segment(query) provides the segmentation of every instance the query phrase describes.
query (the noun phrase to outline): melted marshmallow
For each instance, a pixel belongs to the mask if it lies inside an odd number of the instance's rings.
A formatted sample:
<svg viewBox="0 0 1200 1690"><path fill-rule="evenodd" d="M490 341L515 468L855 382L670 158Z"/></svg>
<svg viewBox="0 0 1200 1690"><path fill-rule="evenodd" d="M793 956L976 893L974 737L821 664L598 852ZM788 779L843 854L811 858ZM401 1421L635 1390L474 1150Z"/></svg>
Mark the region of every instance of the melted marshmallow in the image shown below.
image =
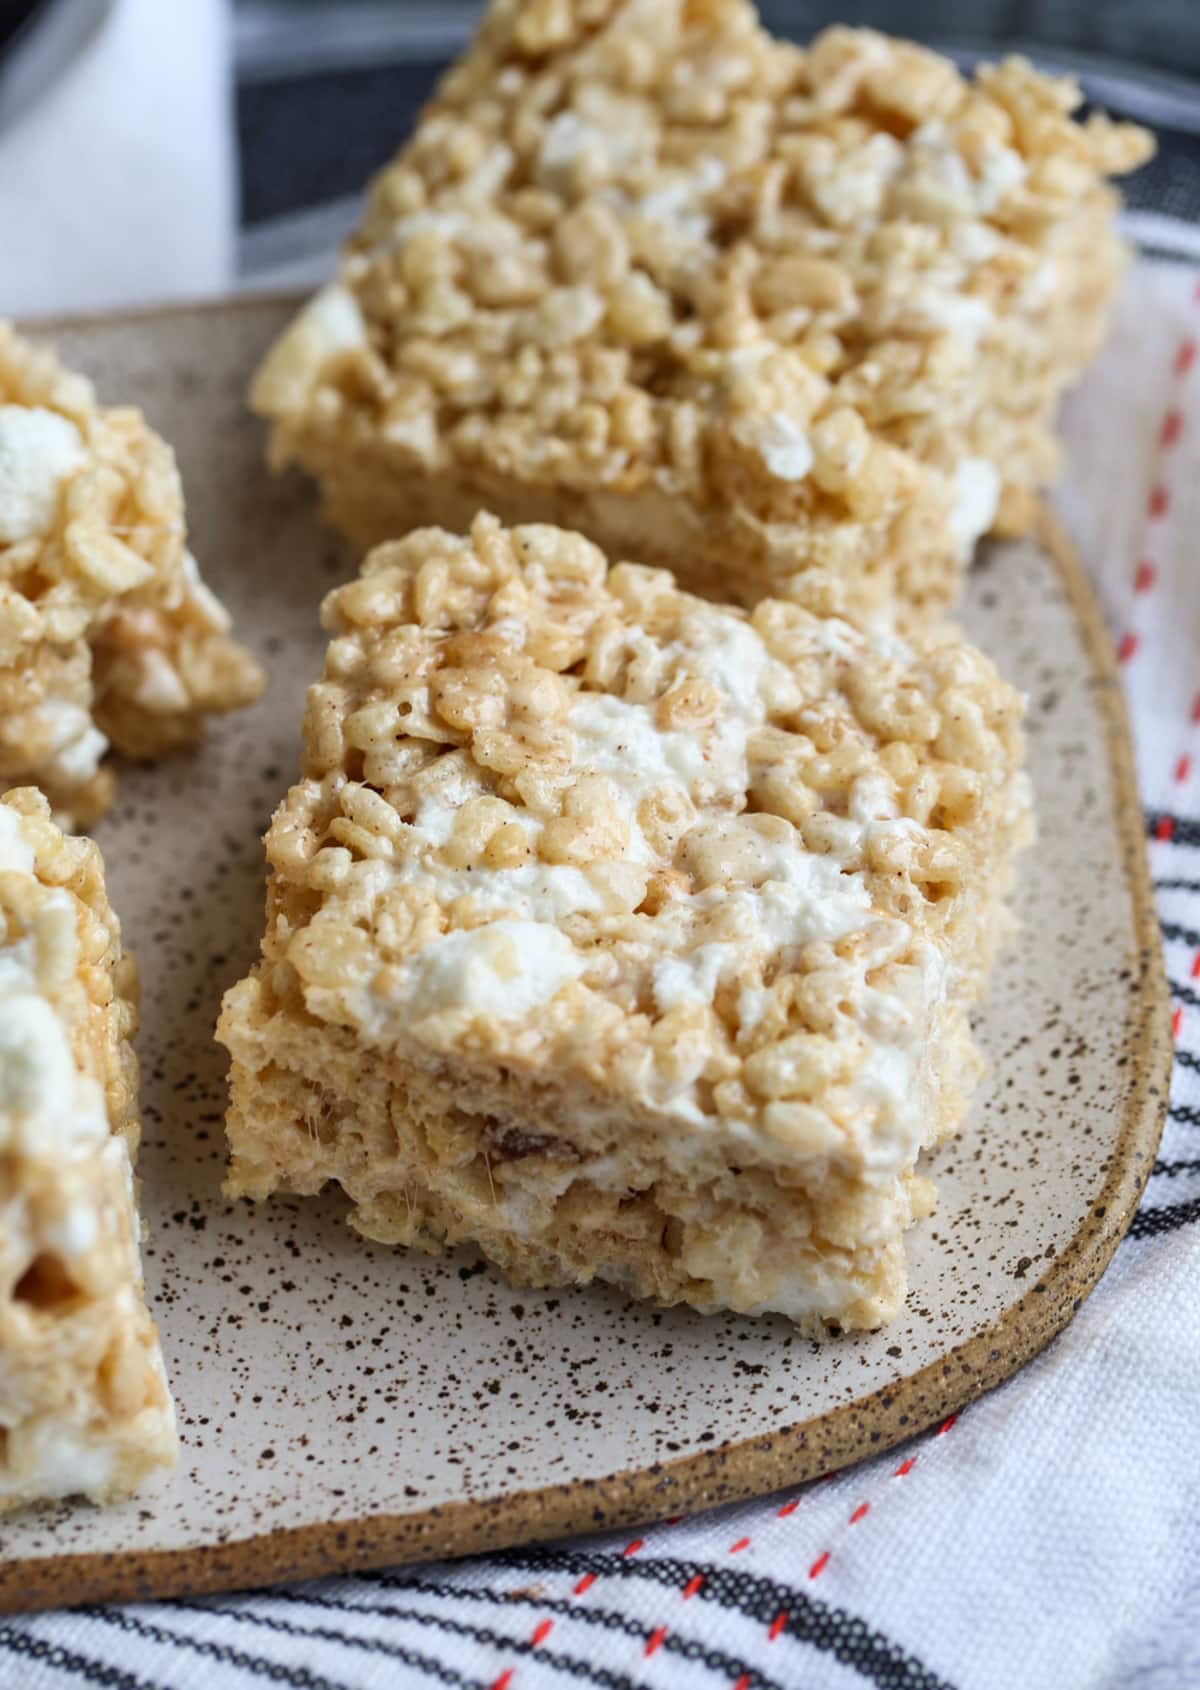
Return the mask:
<svg viewBox="0 0 1200 1690"><path fill-rule="evenodd" d="M777 480L789 482L802 481L812 468L814 456L807 432L786 412L772 412L765 415L740 419L734 430L737 437L756 451L770 474Z"/></svg>
<svg viewBox="0 0 1200 1690"><path fill-rule="evenodd" d="M317 292L271 350L256 376L251 398L256 408L270 415L302 407L325 366L335 355L365 347L368 339L365 321L354 294L341 283L334 283Z"/></svg>
<svg viewBox="0 0 1200 1690"><path fill-rule="evenodd" d="M602 126L581 116L576 111L565 109L556 114L547 126L538 155L537 172L539 179L549 186L561 189L568 186L574 166L589 153L602 160L606 174L615 174L633 162L637 155L638 137Z"/></svg>
<svg viewBox="0 0 1200 1690"><path fill-rule="evenodd" d="M101 1495L114 1480L117 1461L116 1451L68 1412L54 1415L44 1414L8 1429L8 1463L11 1473L0 1472L0 1501L9 1496L32 1494L45 1499L57 1499L75 1495Z"/></svg>
<svg viewBox="0 0 1200 1690"><path fill-rule="evenodd" d="M83 464L86 455L81 435L72 421L46 408L0 404L0 546L46 534L53 522L63 481Z"/></svg>
<svg viewBox="0 0 1200 1690"><path fill-rule="evenodd" d="M399 1001L422 1015L455 1008L491 1017L522 1016L552 998L563 985L578 978L583 968L582 956L559 929L544 922L502 919L471 930L450 932L417 954L408 968L405 993Z"/></svg>
<svg viewBox="0 0 1200 1690"><path fill-rule="evenodd" d="M969 559L977 541L990 530L995 519L998 506L1001 484L997 469L987 459L972 457L963 460L957 468L954 483L954 501L951 514L951 530L964 560Z"/></svg>
<svg viewBox="0 0 1200 1690"><path fill-rule="evenodd" d="M48 775L73 783L81 783L90 779L96 772L109 744L105 736L96 728L88 711L78 705L61 701L50 701L40 707L38 713L42 722L51 725L52 747L44 762Z"/></svg>
<svg viewBox="0 0 1200 1690"><path fill-rule="evenodd" d="M780 668L748 621L700 606L668 648L638 654L660 681L688 674L719 688L724 700L713 724L693 730L660 727L656 707L590 690L574 694L567 717L573 748L569 779L600 774L627 828L611 859L578 867L536 860L542 818L516 807L508 816L527 836L531 860L514 868L454 867L441 857L461 805L480 794L479 777L464 763L459 778L442 781L419 798L407 853L364 870L382 892L398 881L425 886L443 907L465 898L476 926L451 930L404 960L385 997L363 991L356 1013L381 1038L433 1014L456 1010L496 1018L524 1018L569 985L604 987L614 974L642 974L657 1013L710 1006L723 986L732 986L744 1032L760 1021L770 997L761 980L791 966L807 945L834 942L876 920L865 873L842 866L858 860L875 833L912 833L916 824L897 816L896 792L885 776L862 777L853 788L834 854L817 854L783 819L737 814L749 782L747 751L750 735L765 722ZM872 1048L850 1098L872 1125L872 1155L885 1173L916 1153L923 1130L923 1054L939 957L924 967L896 971L894 992L857 984L855 1026ZM646 937L593 953L562 925L579 916L603 920L617 876L631 910L648 868L665 866L639 824L639 805L662 788L672 796L684 833L674 861L694 859L699 880L690 894L671 899L647 925ZM698 1074L677 1061L670 1078L657 1072L647 1078L647 1101L699 1126L709 1121L695 1093ZM863 638L843 623L822 623L819 642L850 661L862 651ZM903 661L909 650L885 629L867 643Z"/></svg>
<svg viewBox="0 0 1200 1690"><path fill-rule="evenodd" d="M35 860L33 848L25 836L18 814L9 806L0 804L0 872L33 873Z"/></svg>

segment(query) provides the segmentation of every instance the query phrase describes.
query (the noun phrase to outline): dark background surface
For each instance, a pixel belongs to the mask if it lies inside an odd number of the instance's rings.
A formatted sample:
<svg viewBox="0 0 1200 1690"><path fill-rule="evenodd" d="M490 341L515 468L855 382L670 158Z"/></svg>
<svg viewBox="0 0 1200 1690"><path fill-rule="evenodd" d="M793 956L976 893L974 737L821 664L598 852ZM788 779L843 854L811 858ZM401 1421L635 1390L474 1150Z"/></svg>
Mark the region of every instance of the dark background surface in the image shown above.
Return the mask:
<svg viewBox="0 0 1200 1690"><path fill-rule="evenodd" d="M869 25L918 39L971 37L991 41L1022 40L1078 50L1173 71L1200 75L1200 4L1195 0L839 0L759 0L759 10L771 29L802 39L832 21ZM400 17L407 11L428 13L440 9L425 0L374 0L374 10ZM289 8L296 16L335 9L327 0L292 0ZM237 0L242 10L253 11L259 0Z"/></svg>
<svg viewBox="0 0 1200 1690"><path fill-rule="evenodd" d="M48 0L0 0L0 47L5 46L30 19L46 4Z"/></svg>
<svg viewBox="0 0 1200 1690"><path fill-rule="evenodd" d="M1195 0L914 0L849 0L834 6L803 0L762 0L759 10L774 30L801 38L831 21L870 25L918 39L1023 40L1137 62L1171 71L1200 73L1200 4Z"/></svg>

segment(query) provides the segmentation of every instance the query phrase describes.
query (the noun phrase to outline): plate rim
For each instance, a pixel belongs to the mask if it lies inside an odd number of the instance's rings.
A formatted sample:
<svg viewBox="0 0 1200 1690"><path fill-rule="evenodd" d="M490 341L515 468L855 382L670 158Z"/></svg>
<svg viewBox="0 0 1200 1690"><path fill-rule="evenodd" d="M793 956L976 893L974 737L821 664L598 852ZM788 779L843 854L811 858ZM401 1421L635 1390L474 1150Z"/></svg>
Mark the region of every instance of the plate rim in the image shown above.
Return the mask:
<svg viewBox="0 0 1200 1690"><path fill-rule="evenodd" d="M143 1600L248 1588L518 1546L549 1538L644 1524L671 1515L696 1512L806 1482L900 1443L950 1416L1021 1369L1066 1326L1100 1279L1134 1215L1154 1161L1167 1106L1173 1055L1168 994L1127 712L1108 629L1083 562L1060 520L1039 499L1032 533L1056 568L1084 647L1104 734L1124 881L1129 891L1137 961L1122 1044L1134 1076L1100 1189L1089 1215L1024 1295L990 1324L900 1381L785 1428L609 1475L457 1501L406 1512L267 1529L230 1540L178 1548L21 1557L0 1562L0 1613L27 1612L71 1603ZM183 314L278 308L297 296L281 293L120 313L43 319L35 329L113 327Z"/></svg>

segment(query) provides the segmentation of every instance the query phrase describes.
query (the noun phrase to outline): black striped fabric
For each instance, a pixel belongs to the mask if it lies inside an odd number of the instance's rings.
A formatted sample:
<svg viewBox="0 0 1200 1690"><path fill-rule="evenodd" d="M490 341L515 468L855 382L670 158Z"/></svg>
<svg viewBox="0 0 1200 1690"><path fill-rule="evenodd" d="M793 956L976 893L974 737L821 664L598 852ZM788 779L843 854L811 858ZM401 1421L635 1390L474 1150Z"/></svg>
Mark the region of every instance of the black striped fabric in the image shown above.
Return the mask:
<svg viewBox="0 0 1200 1690"><path fill-rule="evenodd" d="M1200 1075L1200 1052L1179 1043L1175 1053L1176 1070L1161 1153L1153 1169L1144 1200L1128 1231L1130 1242L1168 1238L1200 1222L1200 1103L1185 1100L1176 1093L1200 1091L1194 1076ZM1200 896L1200 864L1193 864L1193 852L1200 843L1200 817L1155 809L1146 812L1146 829L1155 861L1154 887L1161 906L1174 912ZM1184 955L1200 954L1200 926L1163 913L1160 924L1168 956L1168 984L1173 1003L1192 1008L1200 1007L1200 974L1183 978L1176 959Z"/></svg>

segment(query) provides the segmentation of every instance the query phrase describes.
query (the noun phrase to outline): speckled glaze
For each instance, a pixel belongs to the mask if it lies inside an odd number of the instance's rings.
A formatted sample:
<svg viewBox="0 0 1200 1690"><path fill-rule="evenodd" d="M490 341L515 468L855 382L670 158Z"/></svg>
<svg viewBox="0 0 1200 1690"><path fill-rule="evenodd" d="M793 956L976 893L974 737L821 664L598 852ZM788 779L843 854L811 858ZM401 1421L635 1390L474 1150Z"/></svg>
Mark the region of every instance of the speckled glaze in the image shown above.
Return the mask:
<svg viewBox="0 0 1200 1690"><path fill-rule="evenodd" d="M114 900L143 973L144 1201L151 1229L145 1271L179 1405L184 1454L178 1476L107 1512L83 1505L30 1511L0 1525L0 1608L214 1590L488 1548L699 1509L821 1474L909 1436L1013 1373L1067 1322L1106 1265L1137 1203L1157 1145L1171 1060L1167 1009L1124 714L1105 634L1082 569L1047 517L1038 541L988 550L973 575L964 622L1030 697L1030 751L1042 842L1022 866L1020 938L1004 958L981 1033L993 1070L961 1139L935 1158L939 1211L911 1237L912 1290L905 1313L882 1333L812 1345L785 1324L632 1306L614 1291L516 1292L467 1259L437 1262L364 1244L347 1231L339 1197L232 1206L221 1199L225 1057L211 1039L220 995L256 954L261 921L263 828L296 768L302 696L324 650L316 605L353 562L317 522L311 493L298 479L270 480L241 398L246 376L293 306L262 302L57 327L62 355L95 377L106 397L137 400L180 453L197 556L272 675L265 702L217 727L204 747L161 768L124 772L118 806L99 831Z"/></svg>

